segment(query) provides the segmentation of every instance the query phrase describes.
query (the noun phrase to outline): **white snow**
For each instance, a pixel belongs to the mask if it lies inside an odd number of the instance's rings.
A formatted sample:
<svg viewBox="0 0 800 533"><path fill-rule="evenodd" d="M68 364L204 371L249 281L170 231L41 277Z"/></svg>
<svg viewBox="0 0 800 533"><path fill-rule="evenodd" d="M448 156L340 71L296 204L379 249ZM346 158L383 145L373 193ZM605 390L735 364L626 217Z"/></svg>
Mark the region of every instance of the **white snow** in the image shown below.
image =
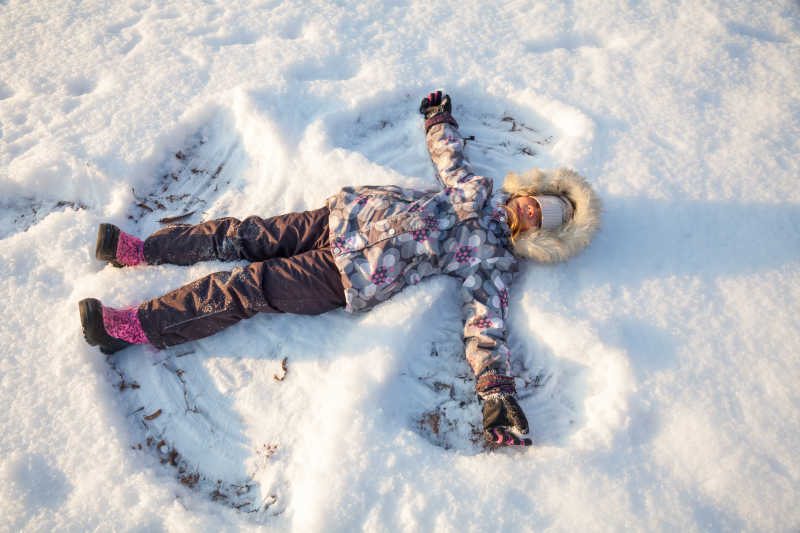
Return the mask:
<svg viewBox="0 0 800 533"><path fill-rule="evenodd" d="M0 0L0 525L0 531L756 531L800 530L800 395L800 305L800 8L796 2L544 1L238 1L194 0L48 1ZM158 219L194 212L186 221L225 216L269 215L318 207L341 186L365 184L435 185L416 108L422 95L441 86L451 94L475 169L500 181L509 170L571 166L589 178L605 202L604 227L589 249L566 265L524 265L511 293L511 340L521 404L531 420L535 447L487 452L474 440L481 415L462 348L456 281L431 279L365 315L259 316L205 340L165 350L131 347L107 360L81 338L76 301L92 295L115 307L134 305L215 270L233 268L223 263L120 269L102 265L92 257L97 224L108 220L141 237L161 227Z"/></svg>

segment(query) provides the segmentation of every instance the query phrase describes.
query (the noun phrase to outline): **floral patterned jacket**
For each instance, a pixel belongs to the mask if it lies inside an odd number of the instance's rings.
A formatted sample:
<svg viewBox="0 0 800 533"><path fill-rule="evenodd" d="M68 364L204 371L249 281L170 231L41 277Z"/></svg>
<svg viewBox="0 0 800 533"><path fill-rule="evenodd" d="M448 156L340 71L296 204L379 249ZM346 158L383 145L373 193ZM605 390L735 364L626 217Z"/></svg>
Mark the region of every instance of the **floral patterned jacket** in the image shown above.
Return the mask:
<svg viewBox="0 0 800 533"><path fill-rule="evenodd" d="M426 277L438 274L449 274L461 280L461 288L466 356L476 376L490 370L503 374L509 374L509 351L506 344L506 322L510 286L518 262L510 250L509 231L503 206L509 195L503 193L492 194L492 179L474 174L464 153L464 142L455 126L445 123L432 126L427 134L427 145L443 190L421 190L387 186L346 187L328 199L331 247L336 263L342 273L348 312L366 311L395 294L408 285L416 284Z"/></svg>

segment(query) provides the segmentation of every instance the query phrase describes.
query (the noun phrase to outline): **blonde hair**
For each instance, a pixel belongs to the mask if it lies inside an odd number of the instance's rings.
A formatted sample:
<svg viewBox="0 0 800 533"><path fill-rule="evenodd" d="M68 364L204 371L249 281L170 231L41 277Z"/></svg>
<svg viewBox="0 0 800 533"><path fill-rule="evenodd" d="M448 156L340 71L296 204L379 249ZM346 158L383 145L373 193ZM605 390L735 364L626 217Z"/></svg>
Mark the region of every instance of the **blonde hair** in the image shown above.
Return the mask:
<svg viewBox="0 0 800 533"><path fill-rule="evenodd" d="M514 199L523 195L518 194L510 197L503 206L507 214L507 224L510 230L512 244L517 239L522 232L518 215L514 210L508 207L508 204Z"/></svg>

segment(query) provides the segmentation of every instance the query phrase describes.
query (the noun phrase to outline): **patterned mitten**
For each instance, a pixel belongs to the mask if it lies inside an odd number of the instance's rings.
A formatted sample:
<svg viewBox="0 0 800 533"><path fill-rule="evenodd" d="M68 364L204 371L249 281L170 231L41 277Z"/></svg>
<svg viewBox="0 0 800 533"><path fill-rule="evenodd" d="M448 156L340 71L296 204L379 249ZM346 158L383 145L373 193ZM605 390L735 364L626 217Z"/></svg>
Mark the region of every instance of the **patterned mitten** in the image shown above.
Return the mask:
<svg viewBox="0 0 800 533"><path fill-rule="evenodd" d="M442 123L448 123L458 128L456 120L451 115L452 104L449 95L442 96L442 91L436 91L431 93L421 101L419 112L424 115L426 120L425 125L425 133L434 125Z"/></svg>
<svg viewBox="0 0 800 533"><path fill-rule="evenodd" d="M528 446L532 444L532 440L527 438L521 438L510 431L512 429L521 434L527 434L529 430L529 425L526 417L513 395L515 390L513 377L494 373L486 373L479 378L476 386L476 390L479 396L484 399L483 414L483 422L484 436L488 443L494 446Z"/></svg>

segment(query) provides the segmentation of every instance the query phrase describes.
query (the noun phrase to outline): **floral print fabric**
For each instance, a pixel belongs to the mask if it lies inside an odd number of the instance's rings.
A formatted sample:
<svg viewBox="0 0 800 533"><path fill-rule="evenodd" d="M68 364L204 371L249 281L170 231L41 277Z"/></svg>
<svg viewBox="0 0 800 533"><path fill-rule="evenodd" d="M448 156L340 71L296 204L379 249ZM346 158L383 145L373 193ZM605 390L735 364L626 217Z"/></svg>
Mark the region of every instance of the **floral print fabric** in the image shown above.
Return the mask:
<svg viewBox="0 0 800 533"><path fill-rule="evenodd" d="M465 346L467 358L476 376L490 370L508 374L509 353L506 343L506 321L508 306L508 291L517 268L516 259L510 251L509 231L502 206L508 198L504 193L492 194L492 179L474 174L463 152L464 143L456 127L448 123L432 126L427 134L427 145L443 189L423 190L386 186L347 187L328 199L331 248L336 264L342 273L347 310L351 312L366 311L395 294L408 285L413 285L432 275L445 274L461 279Z"/></svg>

